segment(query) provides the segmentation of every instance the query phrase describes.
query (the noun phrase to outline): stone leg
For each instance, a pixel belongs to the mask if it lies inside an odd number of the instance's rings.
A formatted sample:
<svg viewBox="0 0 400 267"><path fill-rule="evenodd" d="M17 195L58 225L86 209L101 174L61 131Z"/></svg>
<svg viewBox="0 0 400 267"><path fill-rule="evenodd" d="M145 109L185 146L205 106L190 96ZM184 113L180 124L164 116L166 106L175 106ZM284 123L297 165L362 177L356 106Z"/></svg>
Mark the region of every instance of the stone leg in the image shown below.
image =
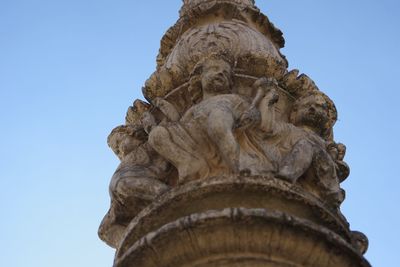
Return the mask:
<svg viewBox="0 0 400 267"><path fill-rule="evenodd" d="M207 165L204 159L195 155L199 152L190 150L194 150L187 146L184 147L185 140L182 140L179 144L172 138L170 133L167 127L157 126L150 131L148 142L152 146L154 150L167 160L173 164L177 169L179 174L180 180L184 180L189 177L192 179L198 178L205 169ZM190 139L191 136L183 135L181 136L177 136L176 139L180 138L183 139ZM173 134L179 134L179 131ZM190 143L191 139L186 141Z"/></svg>
<svg viewBox="0 0 400 267"><path fill-rule="evenodd" d="M116 172L112 178L110 186L111 203L110 207L101 224L99 230L99 234L103 240L113 247L117 247L129 222L143 209L153 201L157 197L169 189L169 187L160 181L150 177L143 177L139 175L146 173L146 168L141 166L133 166L129 169L121 170Z"/></svg>
<svg viewBox="0 0 400 267"><path fill-rule="evenodd" d="M312 163L314 150L312 144L305 140L300 140L302 141L297 142L292 149L289 154L285 156L285 157L280 164L278 175L278 177L289 181L295 183L300 176L305 173Z"/></svg>
<svg viewBox="0 0 400 267"><path fill-rule="evenodd" d="M228 165L233 172L237 174L239 167L239 156L240 148L238 143L233 133L233 129L235 121L232 114L229 110L216 110L211 112L208 118L208 127L207 131L211 139L216 145L218 148L219 152L224 160Z"/></svg>
<svg viewBox="0 0 400 267"><path fill-rule="evenodd" d="M340 183L337 177L335 164L329 155L324 151L320 151L315 157L315 168L316 176L319 177L319 183L322 188L325 198L325 202L334 207L338 207L344 201L345 195L345 191L340 188Z"/></svg>

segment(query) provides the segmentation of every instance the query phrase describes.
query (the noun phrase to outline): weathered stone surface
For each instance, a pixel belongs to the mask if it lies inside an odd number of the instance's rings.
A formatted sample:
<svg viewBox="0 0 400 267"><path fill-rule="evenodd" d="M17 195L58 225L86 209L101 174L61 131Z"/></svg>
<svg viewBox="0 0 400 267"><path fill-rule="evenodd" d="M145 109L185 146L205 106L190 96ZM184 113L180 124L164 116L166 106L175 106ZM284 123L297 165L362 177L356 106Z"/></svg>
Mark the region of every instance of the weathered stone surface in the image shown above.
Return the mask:
<svg viewBox="0 0 400 267"><path fill-rule="evenodd" d="M110 182L111 207L99 227L99 237L117 250L115 267L136 266L370 266L362 255L368 248L368 239L360 232L352 231L339 209L346 195L339 185L349 176L350 168L344 161L346 146L334 140L333 127L337 119L337 111L334 104L307 75L287 69L288 63L279 50L285 44L281 33L257 8L253 0L184 0L179 19L167 32L162 40L156 70L146 82L143 93L148 103L137 99L126 113L126 124L113 129L107 141L121 162Z"/></svg>
<svg viewBox="0 0 400 267"><path fill-rule="evenodd" d="M127 232L122 243L120 244L117 255L121 256L137 241L145 234L154 231L163 225L194 213L201 213L210 210L221 210L226 208L235 207L255 208L260 209L277 210L302 218L331 230L339 235L345 240L351 243L352 235L348 228L348 224L338 209L330 210L323 203L300 187L285 181L271 177L260 177L226 176L224 177L212 177L206 180L197 180L175 188L167 192L161 196L134 218L128 227Z"/></svg>
<svg viewBox="0 0 400 267"><path fill-rule="evenodd" d="M239 266L243 267L266 266L270 267L319 266L333 267L370 266L366 260L346 242L335 234L308 221L280 212L261 209L230 208L223 210L192 214L167 224L144 237L133 245L122 258L117 258L114 266L118 267L139 266L213 266L217 267L226 266Z"/></svg>

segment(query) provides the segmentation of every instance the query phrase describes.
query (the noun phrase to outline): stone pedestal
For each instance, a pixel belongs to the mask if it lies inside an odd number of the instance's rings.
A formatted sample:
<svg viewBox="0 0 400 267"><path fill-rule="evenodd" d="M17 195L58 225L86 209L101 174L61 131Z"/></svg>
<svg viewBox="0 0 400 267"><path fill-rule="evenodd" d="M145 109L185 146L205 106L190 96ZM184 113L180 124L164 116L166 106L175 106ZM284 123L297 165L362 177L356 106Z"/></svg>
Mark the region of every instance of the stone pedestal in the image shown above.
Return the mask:
<svg viewBox="0 0 400 267"><path fill-rule="evenodd" d="M158 199L139 214L129 225L116 254L115 267L204 266L272 266L306 266L347 267L370 266L360 253L355 250L347 222L338 211L326 209L323 204L301 188L271 177L252 177L233 176L229 177L217 177L199 182L194 182L175 188Z"/></svg>

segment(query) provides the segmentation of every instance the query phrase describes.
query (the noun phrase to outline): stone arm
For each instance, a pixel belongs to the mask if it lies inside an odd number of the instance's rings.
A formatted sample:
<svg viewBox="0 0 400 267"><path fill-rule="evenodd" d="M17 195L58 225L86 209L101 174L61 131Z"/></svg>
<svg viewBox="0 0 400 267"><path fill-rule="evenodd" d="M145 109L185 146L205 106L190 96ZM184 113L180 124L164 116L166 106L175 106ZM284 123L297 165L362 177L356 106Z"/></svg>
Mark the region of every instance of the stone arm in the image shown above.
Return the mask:
<svg viewBox="0 0 400 267"><path fill-rule="evenodd" d="M152 102L154 106L160 110L167 120L167 121L174 122L178 122L181 117L178 111L177 110L171 103L164 99L160 98L155 98ZM155 118L151 113L150 111L147 111L142 114L140 120L147 134L148 133L149 134L154 127L158 125Z"/></svg>
<svg viewBox="0 0 400 267"><path fill-rule="evenodd" d="M263 131L269 134L274 132L275 126L275 115L274 104L278 101L279 97L275 89L278 85L275 79L271 78L266 78L264 77L257 80L253 85L256 90L256 95L253 100L249 107L242 115L239 120L238 127L236 128L246 128L250 126L258 123Z"/></svg>
<svg viewBox="0 0 400 267"><path fill-rule="evenodd" d="M176 108L171 103L164 99L157 97L159 98L155 98L152 102L154 105L156 107L165 115L168 120L168 121L175 122L179 120L181 116L180 115Z"/></svg>
<svg viewBox="0 0 400 267"><path fill-rule="evenodd" d="M268 134L272 134L276 132L278 127L275 118L275 104L278 100L279 96L274 88L273 88L269 90L269 91L264 97L261 101L259 105L259 109L261 114L261 122L260 127L262 131Z"/></svg>
<svg viewBox="0 0 400 267"><path fill-rule="evenodd" d="M256 95L251 105L258 108L261 114L261 118L260 127L265 133L270 134L274 133L277 127L275 120L275 105L279 99L279 94L278 96L277 90L278 84L275 79L271 78L266 78L264 77L259 79L254 83L253 87L257 89Z"/></svg>

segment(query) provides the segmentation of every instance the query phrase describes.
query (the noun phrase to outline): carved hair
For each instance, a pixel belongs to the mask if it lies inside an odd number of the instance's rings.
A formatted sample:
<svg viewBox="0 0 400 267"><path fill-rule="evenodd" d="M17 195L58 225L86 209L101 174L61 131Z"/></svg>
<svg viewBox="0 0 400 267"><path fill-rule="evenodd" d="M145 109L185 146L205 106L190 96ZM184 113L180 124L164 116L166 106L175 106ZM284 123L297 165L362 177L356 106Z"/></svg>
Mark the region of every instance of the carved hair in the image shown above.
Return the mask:
<svg viewBox="0 0 400 267"><path fill-rule="evenodd" d="M196 103L200 102L203 96L201 80L202 78L202 74L204 70L204 66L211 61L221 60L227 63L231 68L231 77L233 77L234 61L232 57L225 53L213 53L208 56L203 58L199 60L193 69L190 75L189 86L188 90L190 94L192 102ZM233 83L232 79L229 79L229 86L232 87Z"/></svg>
<svg viewBox="0 0 400 267"><path fill-rule="evenodd" d="M297 110L303 105L302 101L306 98L314 96L316 97L318 96L322 97L325 101L327 105L327 113L328 119L327 123L323 126L322 132L322 136L325 140L329 140L333 138L333 127L337 120L337 110L332 100L325 94L320 91L314 90L303 95L294 102L290 115L290 121L293 122L294 120L294 115Z"/></svg>
<svg viewBox="0 0 400 267"><path fill-rule="evenodd" d="M138 124L133 124L131 125L122 125L115 128L112 131L109 135L107 139L107 144L109 145L116 155L119 155L121 151L119 151L119 146L124 136L130 136L140 141L143 143L147 141L147 135L142 126Z"/></svg>

